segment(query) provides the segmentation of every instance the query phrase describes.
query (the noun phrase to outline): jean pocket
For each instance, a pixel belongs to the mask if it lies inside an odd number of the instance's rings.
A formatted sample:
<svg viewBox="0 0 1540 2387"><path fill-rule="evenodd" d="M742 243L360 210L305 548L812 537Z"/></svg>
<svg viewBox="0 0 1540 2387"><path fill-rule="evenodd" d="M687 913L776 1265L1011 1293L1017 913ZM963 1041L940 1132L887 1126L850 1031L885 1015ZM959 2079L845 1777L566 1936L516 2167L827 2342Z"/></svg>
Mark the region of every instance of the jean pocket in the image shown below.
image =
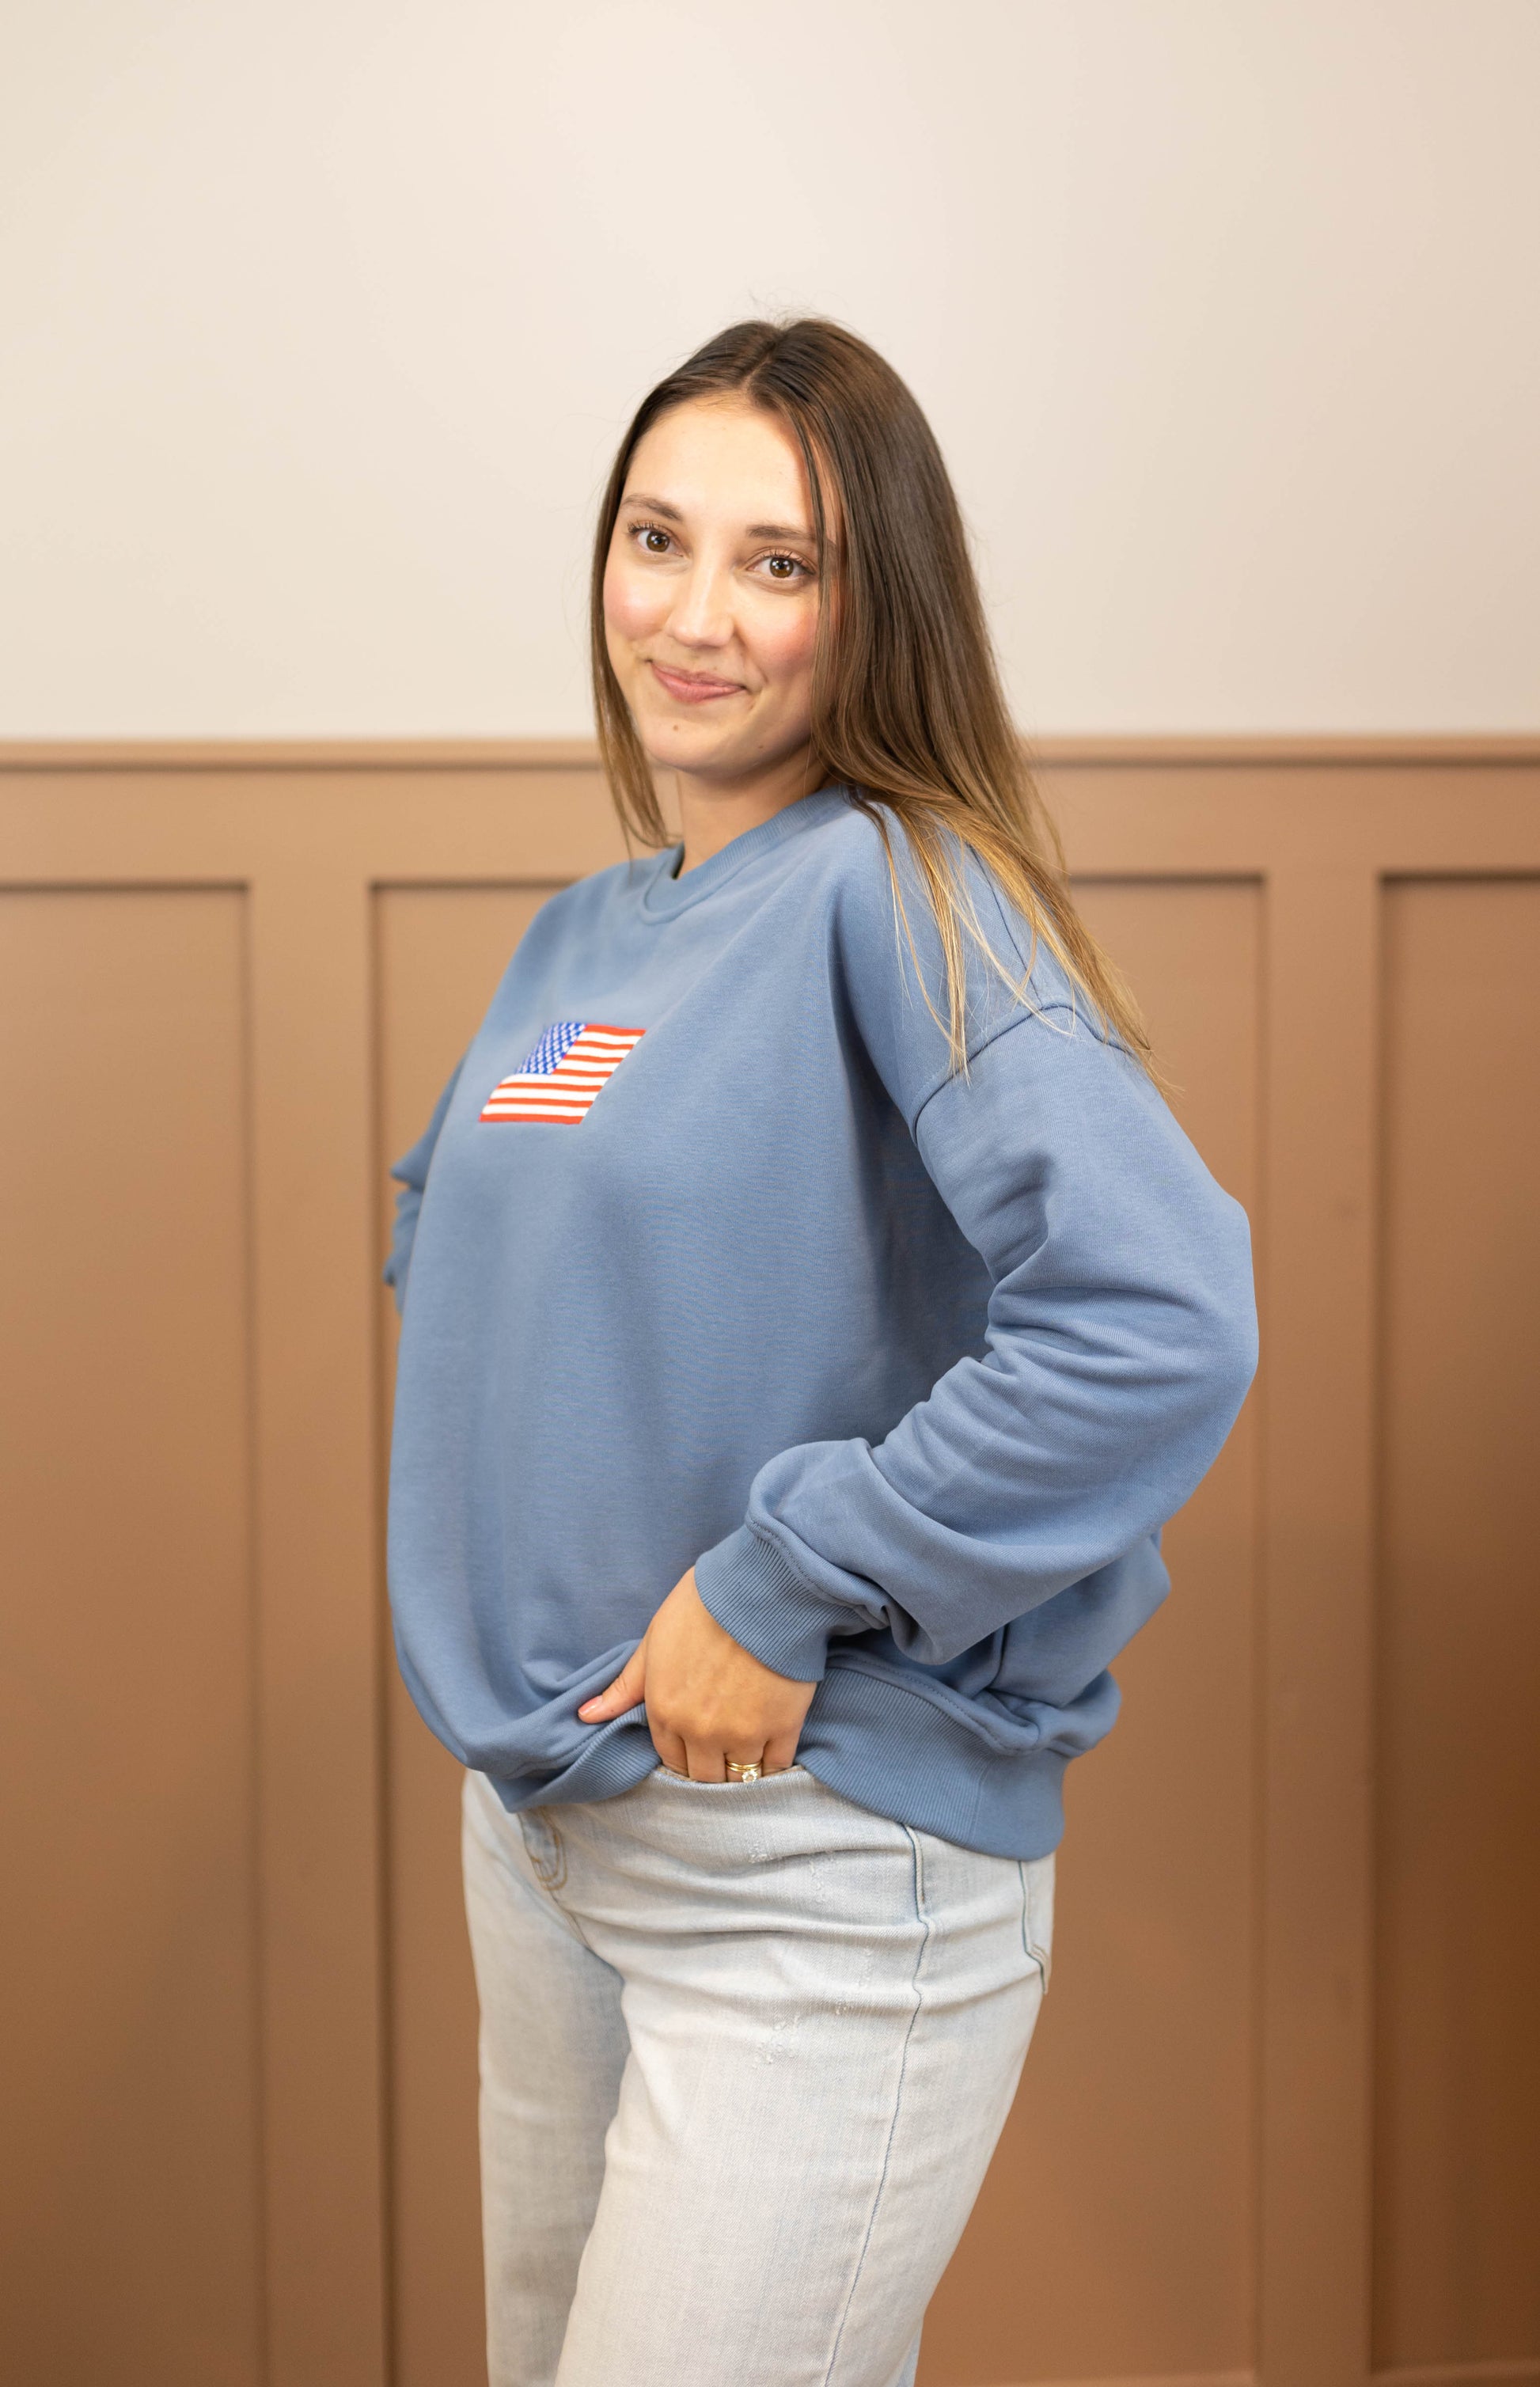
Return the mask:
<svg viewBox="0 0 1540 2387"><path fill-rule="evenodd" d="M804 1776L805 1769L799 1763L761 1775L757 1783L750 1784L733 1780L719 1782L701 1781L677 1773L660 1762L655 1771L655 1777L665 1783L691 1792L719 1795L756 1788L764 1789L781 1782Z"/></svg>
<svg viewBox="0 0 1540 2387"><path fill-rule="evenodd" d="M1022 1936L1025 1953L1039 1969L1045 1996L1051 1984L1054 1921L1054 1859L1052 1853L1040 1859L1018 1861L1022 1889Z"/></svg>

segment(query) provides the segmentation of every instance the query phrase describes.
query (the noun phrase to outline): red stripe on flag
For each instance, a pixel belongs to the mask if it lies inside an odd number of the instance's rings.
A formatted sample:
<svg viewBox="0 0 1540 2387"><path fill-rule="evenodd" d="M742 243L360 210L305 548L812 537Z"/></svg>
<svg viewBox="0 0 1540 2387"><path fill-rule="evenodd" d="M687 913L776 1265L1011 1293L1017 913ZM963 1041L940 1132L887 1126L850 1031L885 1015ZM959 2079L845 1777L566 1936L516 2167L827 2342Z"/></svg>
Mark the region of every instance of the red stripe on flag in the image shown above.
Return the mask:
<svg viewBox="0 0 1540 2387"><path fill-rule="evenodd" d="M550 1070L519 1070L495 1086L478 1118L484 1123L527 1121L569 1124L579 1124L613 1073L647 1031L589 1022Z"/></svg>

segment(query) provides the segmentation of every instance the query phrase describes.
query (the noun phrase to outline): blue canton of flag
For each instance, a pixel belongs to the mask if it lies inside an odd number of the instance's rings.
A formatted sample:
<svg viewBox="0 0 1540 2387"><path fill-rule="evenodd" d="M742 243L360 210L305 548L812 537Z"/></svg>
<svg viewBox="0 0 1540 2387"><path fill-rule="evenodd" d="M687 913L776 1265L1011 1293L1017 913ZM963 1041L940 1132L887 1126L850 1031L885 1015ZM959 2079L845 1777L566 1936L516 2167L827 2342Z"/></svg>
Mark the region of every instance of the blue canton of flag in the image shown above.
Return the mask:
<svg viewBox="0 0 1540 2387"><path fill-rule="evenodd" d="M579 1020L555 1022L544 1031L533 1050L521 1066L521 1073L546 1073L555 1069L572 1046L584 1032L586 1023Z"/></svg>

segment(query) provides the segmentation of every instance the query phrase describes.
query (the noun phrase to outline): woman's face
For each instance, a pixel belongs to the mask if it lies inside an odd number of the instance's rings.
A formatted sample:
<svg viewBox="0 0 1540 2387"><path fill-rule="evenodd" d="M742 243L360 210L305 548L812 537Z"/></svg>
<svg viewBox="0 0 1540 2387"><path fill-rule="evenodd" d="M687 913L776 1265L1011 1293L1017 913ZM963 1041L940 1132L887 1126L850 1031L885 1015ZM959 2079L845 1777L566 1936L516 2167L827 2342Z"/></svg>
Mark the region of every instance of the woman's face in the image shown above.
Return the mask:
<svg viewBox="0 0 1540 2387"><path fill-rule="evenodd" d="M776 418L741 400L730 398L681 404L655 421L634 452L603 579L608 653L650 761L726 787L785 768L810 747L813 662L820 598L807 476L795 441Z"/></svg>

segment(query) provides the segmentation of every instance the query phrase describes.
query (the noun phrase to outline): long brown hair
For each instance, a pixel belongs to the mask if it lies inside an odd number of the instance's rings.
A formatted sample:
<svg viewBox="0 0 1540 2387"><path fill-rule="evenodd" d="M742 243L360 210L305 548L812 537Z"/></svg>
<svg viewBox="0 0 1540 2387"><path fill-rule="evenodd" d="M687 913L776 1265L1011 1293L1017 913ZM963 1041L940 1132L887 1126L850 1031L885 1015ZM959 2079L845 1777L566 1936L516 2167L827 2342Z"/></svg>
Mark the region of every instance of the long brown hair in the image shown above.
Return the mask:
<svg viewBox="0 0 1540 2387"><path fill-rule="evenodd" d="M1039 797L1005 703L959 508L936 440L915 398L894 370L865 342L833 322L810 317L783 324L751 321L726 329L656 385L640 405L620 447L600 512L591 583L592 673L601 755L622 825L649 847L669 842L650 765L608 655L603 608L605 567L633 454L649 427L672 407L734 394L776 416L798 441L811 489L822 592L813 679L813 742L822 778L841 783L883 834L897 910L915 951L883 807L902 824L934 911L946 968L948 1035L955 1066L966 1069L965 933L1018 995L1025 992L979 925L962 867L965 849L981 863L1086 999L1099 1024L1148 1067L1149 1041L1133 998L1074 908L1057 832Z"/></svg>

